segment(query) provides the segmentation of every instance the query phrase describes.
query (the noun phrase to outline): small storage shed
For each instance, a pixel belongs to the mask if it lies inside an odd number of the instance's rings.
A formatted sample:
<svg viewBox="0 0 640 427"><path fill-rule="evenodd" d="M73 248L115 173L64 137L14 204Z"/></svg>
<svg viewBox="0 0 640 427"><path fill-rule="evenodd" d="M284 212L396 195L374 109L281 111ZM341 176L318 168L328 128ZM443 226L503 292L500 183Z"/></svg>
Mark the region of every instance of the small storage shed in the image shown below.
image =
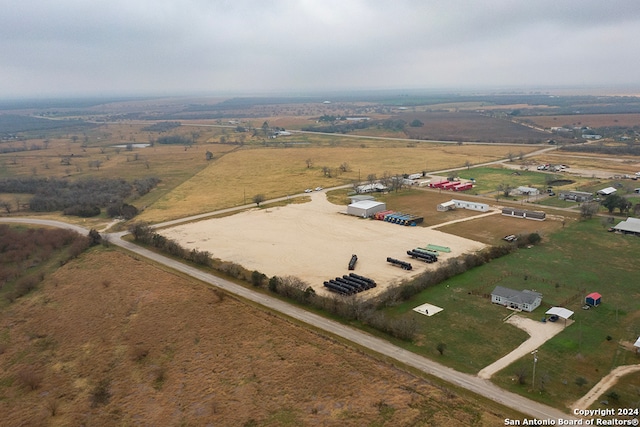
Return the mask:
<svg viewBox="0 0 640 427"><path fill-rule="evenodd" d="M370 200L365 200L357 202L348 205L347 210L347 214L361 217L366 218L373 216L375 213L380 212L386 210L386 203Z"/></svg>
<svg viewBox="0 0 640 427"><path fill-rule="evenodd" d="M444 202L437 205L437 211L444 212L450 210L456 209L456 205L455 201L451 200L450 201Z"/></svg>
<svg viewBox="0 0 640 427"><path fill-rule="evenodd" d="M601 302L601 296L598 292L593 292L586 296L585 300L586 304L593 306L598 306Z"/></svg>

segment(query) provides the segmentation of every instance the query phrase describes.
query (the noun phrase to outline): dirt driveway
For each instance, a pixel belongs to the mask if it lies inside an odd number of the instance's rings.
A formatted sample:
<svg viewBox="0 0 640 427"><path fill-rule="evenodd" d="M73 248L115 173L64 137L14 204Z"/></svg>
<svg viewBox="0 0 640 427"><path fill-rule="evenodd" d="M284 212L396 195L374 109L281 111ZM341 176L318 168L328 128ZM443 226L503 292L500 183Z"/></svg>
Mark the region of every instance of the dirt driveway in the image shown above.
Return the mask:
<svg viewBox="0 0 640 427"><path fill-rule="evenodd" d="M438 265L412 260L406 253L408 249L434 244L451 248L451 253L441 253L440 261L484 248L485 244L423 227L408 227L345 215L346 207L329 203L324 192L313 192L311 196L311 202L263 209L254 209L223 218L205 220L161 230L163 235L178 242L185 247L208 251L218 258L239 264L250 270L256 270L270 276L296 276L306 281L318 292L325 292L322 282L349 273L348 264L353 253L358 256L355 273L374 279L380 286L366 292L373 296L387 285L418 275L428 269L435 269ZM388 256L412 263L413 270L408 272L385 261Z"/></svg>
<svg viewBox="0 0 640 427"><path fill-rule="evenodd" d="M559 333L566 327L572 324L573 320L567 320L565 325L565 320L559 320L556 322L545 322L537 321L516 315L512 315L507 322L527 332L531 336L518 347L508 354L490 365L482 369L478 374L479 377L487 379L497 372L503 369L520 358L529 354L538 348L548 340Z"/></svg>

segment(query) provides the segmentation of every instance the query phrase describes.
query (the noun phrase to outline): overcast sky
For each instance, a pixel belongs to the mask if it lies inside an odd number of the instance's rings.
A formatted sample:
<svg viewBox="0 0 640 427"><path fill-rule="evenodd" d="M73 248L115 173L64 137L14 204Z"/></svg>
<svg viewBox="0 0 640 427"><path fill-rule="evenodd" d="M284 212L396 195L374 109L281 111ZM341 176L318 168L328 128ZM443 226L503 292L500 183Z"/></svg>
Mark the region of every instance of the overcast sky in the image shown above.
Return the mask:
<svg viewBox="0 0 640 427"><path fill-rule="evenodd" d="M640 85L640 0L196 0L0 0L0 98L142 94L162 95L270 92L292 94L339 90L384 89L461 89L493 87L599 86Z"/></svg>

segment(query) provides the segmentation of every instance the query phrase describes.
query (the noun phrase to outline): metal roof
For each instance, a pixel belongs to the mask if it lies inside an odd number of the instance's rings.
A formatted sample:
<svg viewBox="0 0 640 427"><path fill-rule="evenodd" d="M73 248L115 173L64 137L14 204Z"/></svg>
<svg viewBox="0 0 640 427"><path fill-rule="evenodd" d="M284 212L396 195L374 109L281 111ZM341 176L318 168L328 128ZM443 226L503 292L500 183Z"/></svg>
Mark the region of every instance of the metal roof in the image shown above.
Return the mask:
<svg viewBox="0 0 640 427"><path fill-rule="evenodd" d="M612 187L607 187L596 192L599 194L604 195L608 195L613 194L617 192L616 188Z"/></svg>
<svg viewBox="0 0 640 427"><path fill-rule="evenodd" d="M499 286L496 286L491 295L495 295L506 298L511 302L520 303L533 304L537 298L542 298L542 294L534 291L528 290L519 291Z"/></svg>
<svg viewBox="0 0 640 427"><path fill-rule="evenodd" d="M351 207L362 209L368 209L382 205L385 205L385 203L376 201L374 200L361 200L363 201L358 201L353 203L348 206Z"/></svg>
<svg viewBox="0 0 640 427"><path fill-rule="evenodd" d="M622 221L612 228L620 231L636 233L640 233L640 219L628 217L626 221Z"/></svg>
<svg viewBox="0 0 640 427"><path fill-rule="evenodd" d="M574 313L574 312L565 308L559 307L553 307L548 310L545 314L554 315L556 315L564 319L567 319L571 317Z"/></svg>

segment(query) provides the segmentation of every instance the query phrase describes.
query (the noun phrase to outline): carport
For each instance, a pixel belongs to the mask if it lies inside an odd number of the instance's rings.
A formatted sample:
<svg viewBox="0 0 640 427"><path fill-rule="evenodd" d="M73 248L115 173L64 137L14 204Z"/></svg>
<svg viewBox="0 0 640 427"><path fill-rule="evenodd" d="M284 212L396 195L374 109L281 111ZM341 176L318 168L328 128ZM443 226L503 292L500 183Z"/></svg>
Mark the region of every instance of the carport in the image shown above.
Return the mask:
<svg viewBox="0 0 640 427"><path fill-rule="evenodd" d="M564 319L565 323L565 327L567 321L574 313L574 312L565 308L559 307L553 307L548 310L547 310L545 314L550 315L555 315L559 317L560 318Z"/></svg>

